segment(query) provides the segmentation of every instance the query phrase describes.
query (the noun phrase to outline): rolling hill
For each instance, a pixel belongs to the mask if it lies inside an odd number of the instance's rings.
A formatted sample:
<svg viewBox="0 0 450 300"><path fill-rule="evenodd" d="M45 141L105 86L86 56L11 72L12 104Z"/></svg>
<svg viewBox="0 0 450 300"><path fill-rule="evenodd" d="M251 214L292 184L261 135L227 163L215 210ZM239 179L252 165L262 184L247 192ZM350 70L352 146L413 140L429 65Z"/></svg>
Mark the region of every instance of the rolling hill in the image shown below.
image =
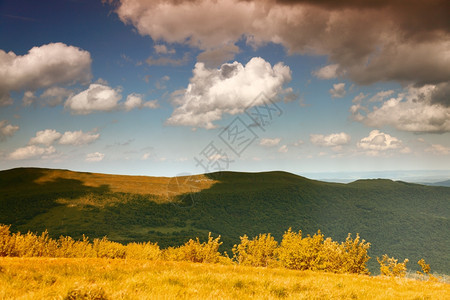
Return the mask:
<svg viewBox="0 0 450 300"><path fill-rule="evenodd" d="M450 187L427 186L383 179L360 180L347 184L321 182L284 172L243 173L223 172L176 178L110 175L35 168L19 168L0 172L0 223L12 224L12 230L25 232L29 230L36 232L48 230L52 236L69 235L79 239L84 233L93 238L107 235L109 239L121 242L148 241L158 242L162 247L184 243L189 238L207 236L208 232L222 236L223 243L222 250L229 250L244 233L251 237L263 232L271 232L279 241L284 231L290 227L311 235L319 229L334 240L344 240L348 233L359 233L361 237L372 243L369 267L373 273L377 273L376 257L386 253L399 259L410 258L409 268L416 269L419 258L424 258L436 272L450 274Z"/></svg>

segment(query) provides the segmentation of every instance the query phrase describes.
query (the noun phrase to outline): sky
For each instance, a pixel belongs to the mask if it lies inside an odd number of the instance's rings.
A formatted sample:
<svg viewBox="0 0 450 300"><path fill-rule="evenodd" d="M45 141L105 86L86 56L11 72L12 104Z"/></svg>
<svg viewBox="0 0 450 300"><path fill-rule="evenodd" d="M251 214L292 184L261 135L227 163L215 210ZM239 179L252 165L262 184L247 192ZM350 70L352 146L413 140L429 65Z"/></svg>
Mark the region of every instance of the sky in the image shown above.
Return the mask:
<svg viewBox="0 0 450 300"><path fill-rule="evenodd" d="M313 1L309 0L111 0L0 0L0 170L21 167L42 167L117 174L164 176L205 173L222 170L250 172L280 170L302 175L356 173L371 172L380 176L396 171L409 172L436 172L450 177L450 2L445 0L422 1L382 0Z"/></svg>

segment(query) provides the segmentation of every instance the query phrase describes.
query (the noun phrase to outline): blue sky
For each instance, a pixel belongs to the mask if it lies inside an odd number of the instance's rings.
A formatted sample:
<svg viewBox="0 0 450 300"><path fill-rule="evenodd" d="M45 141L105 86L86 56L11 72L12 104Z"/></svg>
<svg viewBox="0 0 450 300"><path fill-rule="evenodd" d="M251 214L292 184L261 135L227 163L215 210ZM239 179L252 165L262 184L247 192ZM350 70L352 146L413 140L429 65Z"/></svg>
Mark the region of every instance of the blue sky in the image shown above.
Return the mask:
<svg viewBox="0 0 450 300"><path fill-rule="evenodd" d="M235 0L161 1L126 0L116 1L75 0L51 1L1 0L0 5L0 169L34 166L120 174L172 176L182 173L200 173L219 170L254 171L283 170L299 174L356 172L383 172L395 170L440 170L443 175L450 167L450 27L446 1L416 1L406 9L401 1L392 1L389 6L383 1L343 1L338 4L331 1L241 1ZM272 110L273 115L259 119L252 113Z"/></svg>

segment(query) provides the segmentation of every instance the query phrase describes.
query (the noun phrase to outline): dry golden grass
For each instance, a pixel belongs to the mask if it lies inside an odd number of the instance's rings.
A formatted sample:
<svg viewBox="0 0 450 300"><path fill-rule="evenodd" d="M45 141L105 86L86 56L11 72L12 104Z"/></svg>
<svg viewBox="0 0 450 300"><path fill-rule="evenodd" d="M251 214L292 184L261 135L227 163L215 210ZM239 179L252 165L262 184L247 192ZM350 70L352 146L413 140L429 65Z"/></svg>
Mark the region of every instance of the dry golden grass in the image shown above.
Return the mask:
<svg viewBox="0 0 450 300"><path fill-rule="evenodd" d="M97 259L37 258L0 258L0 299L180 299L277 299L281 298L288 299L448 299L450 294L450 285L444 283L424 281L403 278L371 277L363 275L336 274L306 271L295 271L283 269L257 268L232 265L204 264L181 262Z"/></svg>
<svg viewBox="0 0 450 300"><path fill-rule="evenodd" d="M173 197L181 194L199 192L202 190L210 188L216 181L211 179L204 175L183 176L174 178L166 177L133 176L121 175L114 175L95 173L90 173L76 172L65 170L56 170L44 169L40 172L44 174L33 182L41 185L42 184L64 179L80 181L84 186L96 188L103 187L107 187L110 192L117 192L137 194L148 195L148 194L160 196L164 199L171 201ZM87 204L91 204L88 194L84 200Z"/></svg>

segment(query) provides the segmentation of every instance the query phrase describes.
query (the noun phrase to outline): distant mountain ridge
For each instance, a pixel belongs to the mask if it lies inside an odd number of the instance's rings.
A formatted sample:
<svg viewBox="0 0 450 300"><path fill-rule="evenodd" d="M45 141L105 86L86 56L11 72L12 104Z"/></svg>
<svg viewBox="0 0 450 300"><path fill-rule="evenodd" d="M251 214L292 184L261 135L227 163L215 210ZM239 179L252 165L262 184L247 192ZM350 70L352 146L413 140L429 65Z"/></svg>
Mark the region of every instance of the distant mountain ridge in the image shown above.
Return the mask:
<svg viewBox="0 0 450 300"><path fill-rule="evenodd" d="M437 186L441 186L450 187L450 180L448 180L444 181L431 183L422 183L426 185Z"/></svg>
<svg viewBox="0 0 450 300"><path fill-rule="evenodd" d="M428 186L384 179L358 180L347 184L323 182L280 171L256 173L222 172L178 178L112 175L37 168L19 168L0 172L0 223L11 224L13 230L25 232L48 230L52 236L69 235L79 239L83 233L92 238L107 235L110 239L121 242L140 241L152 241L164 246L180 244L193 237L205 237L209 232L222 236L224 250L229 249L244 233L251 237L260 233L271 232L279 241L284 231L291 227L306 234L315 233L318 229L335 240L344 240L348 233L359 233L361 237L372 243L370 268L373 273L377 271L376 257L386 253L399 259L410 258L410 269L415 269L417 261L422 257L431 264L432 270L449 274L450 270L450 187Z"/></svg>

